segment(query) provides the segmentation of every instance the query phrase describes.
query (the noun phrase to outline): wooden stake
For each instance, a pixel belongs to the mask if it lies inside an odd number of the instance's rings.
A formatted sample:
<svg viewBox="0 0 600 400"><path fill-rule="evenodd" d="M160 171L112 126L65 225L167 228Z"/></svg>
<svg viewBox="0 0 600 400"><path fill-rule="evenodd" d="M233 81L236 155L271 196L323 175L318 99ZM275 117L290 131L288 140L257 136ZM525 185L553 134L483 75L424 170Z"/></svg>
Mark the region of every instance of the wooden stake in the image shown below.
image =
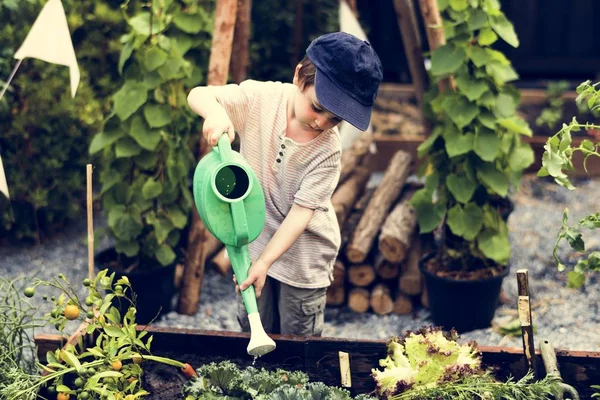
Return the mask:
<svg viewBox="0 0 600 400"><path fill-rule="evenodd" d="M188 246L182 284L178 304L178 312L182 314L193 315L197 313L205 267L205 263L207 256L205 246L210 234L201 220L197 211L193 206L191 225L188 240ZM218 0L216 8L212 46L209 62L208 85L225 85L227 81L227 73L229 69L232 48L233 32L235 24L237 9L237 0ZM201 136L199 155L200 159L212 149Z"/></svg>
<svg viewBox="0 0 600 400"><path fill-rule="evenodd" d="M522 331L523 348L527 363L530 369L536 374L535 344L534 345L533 329L528 284L528 271L524 269L517 270L518 290L518 313Z"/></svg>
<svg viewBox="0 0 600 400"><path fill-rule="evenodd" d="M247 76L249 61L249 55L248 51L251 25L251 16L252 0L238 0L237 9L237 17L235 23L232 52L232 56L230 66L230 72L231 78L234 82L239 83L245 80Z"/></svg>
<svg viewBox="0 0 600 400"><path fill-rule="evenodd" d="M431 52L446 44L446 40L443 28L441 15L438 7L437 0L419 0L421 12L424 20L427 39L429 44L429 48ZM441 92L449 89L454 90L455 86L454 80L452 76L447 78L442 80L437 84Z"/></svg>
<svg viewBox="0 0 600 400"><path fill-rule="evenodd" d="M339 361L340 369L341 380L340 385L343 387L351 387L352 385L349 353L340 351L338 353L339 357Z"/></svg>
<svg viewBox="0 0 600 400"><path fill-rule="evenodd" d="M95 275L94 270L94 241L93 218L93 202L92 185L92 165L88 163L86 167L87 193L87 205L88 239L88 279L93 280Z"/></svg>
<svg viewBox="0 0 600 400"><path fill-rule="evenodd" d="M427 85L427 75L424 64L423 51L413 0L394 0L394 7L396 12L404 49L408 62L416 97L419 107L422 107L423 95Z"/></svg>

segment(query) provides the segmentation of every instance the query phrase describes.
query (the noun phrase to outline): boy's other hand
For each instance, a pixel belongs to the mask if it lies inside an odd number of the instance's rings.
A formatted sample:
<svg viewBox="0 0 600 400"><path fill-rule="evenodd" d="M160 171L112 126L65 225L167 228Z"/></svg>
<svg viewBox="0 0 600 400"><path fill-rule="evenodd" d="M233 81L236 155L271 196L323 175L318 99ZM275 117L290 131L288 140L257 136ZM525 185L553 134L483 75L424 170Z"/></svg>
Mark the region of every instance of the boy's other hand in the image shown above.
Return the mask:
<svg viewBox="0 0 600 400"><path fill-rule="evenodd" d="M225 112L220 113L213 113L206 118L203 125L203 136L211 146L216 146L220 137L226 132L229 137L230 143L234 141L235 135L234 127L231 121Z"/></svg>
<svg viewBox="0 0 600 400"><path fill-rule="evenodd" d="M268 270L270 266L259 258L253 263L248 272L248 278L238 286L236 286L236 291L240 290L244 290L253 284L255 290L256 298L260 297L263 288L266 280ZM236 282L234 275L234 282Z"/></svg>

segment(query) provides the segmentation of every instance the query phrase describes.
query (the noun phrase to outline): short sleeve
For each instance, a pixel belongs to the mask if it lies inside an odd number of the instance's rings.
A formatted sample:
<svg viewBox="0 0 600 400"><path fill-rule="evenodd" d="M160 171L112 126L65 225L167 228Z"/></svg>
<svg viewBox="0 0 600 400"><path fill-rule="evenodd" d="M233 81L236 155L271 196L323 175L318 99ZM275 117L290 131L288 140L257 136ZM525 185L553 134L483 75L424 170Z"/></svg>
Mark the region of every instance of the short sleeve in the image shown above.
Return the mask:
<svg viewBox="0 0 600 400"><path fill-rule="evenodd" d="M219 103L223 106L226 112L233 124L237 133L244 133L245 125L249 113L253 103L254 98L259 89L260 82L252 80L246 80L238 85L236 84L230 84L222 86L209 86L209 87Z"/></svg>
<svg viewBox="0 0 600 400"><path fill-rule="evenodd" d="M299 189L294 198L294 203L307 208L315 210L328 211L327 206L338 183L340 176L341 165L340 154L336 153L321 163L314 169L307 174L302 181Z"/></svg>

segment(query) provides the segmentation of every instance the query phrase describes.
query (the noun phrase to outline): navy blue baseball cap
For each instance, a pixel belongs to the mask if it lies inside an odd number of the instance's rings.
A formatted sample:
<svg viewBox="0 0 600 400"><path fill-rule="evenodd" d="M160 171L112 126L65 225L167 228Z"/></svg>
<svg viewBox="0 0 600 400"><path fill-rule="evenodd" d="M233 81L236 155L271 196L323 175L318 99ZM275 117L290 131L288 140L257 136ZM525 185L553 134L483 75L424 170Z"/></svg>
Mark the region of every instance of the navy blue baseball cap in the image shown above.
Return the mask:
<svg viewBox="0 0 600 400"><path fill-rule="evenodd" d="M383 77L381 62L378 56L370 44L350 34L342 32L336 32L323 35L313 41L309 46L306 52L307 56L316 67L315 86L316 97L320 104L327 110L363 131L368 128L370 121L372 108L375 101L380 83Z"/></svg>

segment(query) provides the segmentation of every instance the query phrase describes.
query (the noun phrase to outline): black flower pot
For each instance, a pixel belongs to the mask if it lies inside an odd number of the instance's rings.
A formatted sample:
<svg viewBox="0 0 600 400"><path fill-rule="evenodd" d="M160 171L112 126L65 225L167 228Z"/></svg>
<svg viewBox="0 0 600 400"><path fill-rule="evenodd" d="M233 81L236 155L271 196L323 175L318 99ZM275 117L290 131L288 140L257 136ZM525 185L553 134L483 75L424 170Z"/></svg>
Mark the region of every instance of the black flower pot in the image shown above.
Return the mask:
<svg viewBox="0 0 600 400"><path fill-rule="evenodd" d="M505 268L502 274L487 279L473 280L459 280L439 276L428 271L425 267L427 261L436 255L433 253L421 258L419 266L424 275L431 317L435 325L441 326L447 330L453 328L460 332L466 332L489 327L493 318L498 304L500 292L503 280L509 273L509 267Z"/></svg>
<svg viewBox="0 0 600 400"><path fill-rule="evenodd" d="M135 298L137 312L135 321L139 324L147 324L157 317L172 310L172 300L176 291L174 283L175 267L175 263L168 266L159 266L152 268L136 268L130 272L125 272L114 268L114 263L117 258L117 254L115 248L110 248L98 253L95 257L95 266L97 270L108 269L110 273L115 273L116 280L124 276L130 281ZM125 312L128 304L115 302L115 306L120 309L121 313Z"/></svg>

